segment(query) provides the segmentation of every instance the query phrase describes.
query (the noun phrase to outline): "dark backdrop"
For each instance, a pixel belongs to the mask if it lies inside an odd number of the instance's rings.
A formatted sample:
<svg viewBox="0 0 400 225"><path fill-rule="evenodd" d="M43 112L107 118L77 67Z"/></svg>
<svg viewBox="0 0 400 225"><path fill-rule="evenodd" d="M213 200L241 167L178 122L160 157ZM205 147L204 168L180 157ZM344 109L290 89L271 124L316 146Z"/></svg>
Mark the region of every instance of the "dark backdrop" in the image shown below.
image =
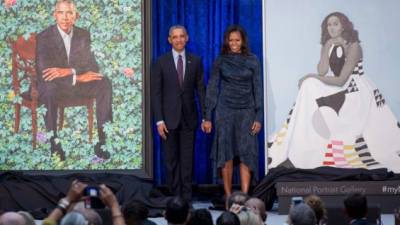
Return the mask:
<svg viewBox="0 0 400 225"><path fill-rule="evenodd" d="M222 42L224 30L231 24L240 24L246 29L249 39L251 49L258 57L262 63L262 0L152 0L152 59L153 61L159 56L172 49L167 40L169 27L176 24L180 24L185 26L189 35L189 41L187 45L187 50L201 56L204 64L205 78L205 83L207 83L210 73L210 69L214 60L219 54ZM205 184L216 183L217 181L213 179L211 164L209 157L212 143L212 135L205 135L198 129L195 149L194 182L200 184ZM164 172L163 157L160 145L160 140L156 132L155 126L153 126L154 142L154 179L157 184L164 183L165 179ZM259 157L259 173L263 178L264 172L264 156L263 131L259 135Z"/></svg>

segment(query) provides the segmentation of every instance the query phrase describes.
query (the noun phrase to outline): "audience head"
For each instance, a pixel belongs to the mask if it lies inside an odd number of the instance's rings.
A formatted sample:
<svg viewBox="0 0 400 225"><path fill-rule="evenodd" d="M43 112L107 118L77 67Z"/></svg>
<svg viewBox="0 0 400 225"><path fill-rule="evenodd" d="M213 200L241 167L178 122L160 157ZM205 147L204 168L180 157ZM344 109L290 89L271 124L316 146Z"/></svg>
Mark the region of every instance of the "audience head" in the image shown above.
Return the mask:
<svg viewBox="0 0 400 225"><path fill-rule="evenodd" d="M318 224L319 222L319 221L327 216L327 212L323 202L319 196L314 195L310 195L305 198L305 203L310 206L313 210L315 214L317 221Z"/></svg>
<svg viewBox="0 0 400 225"><path fill-rule="evenodd" d="M249 198L250 197L246 194L240 191L235 191L237 192L233 192L226 201L226 210L229 210L233 204L244 205L245 203Z"/></svg>
<svg viewBox="0 0 400 225"><path fill-rule="evenodd" d="M196 209L198 210L194 210L191 214L191 216L187 224L188 225L213 225L213 222L211 214L207 209Z"/></svg>
<svg viewBox="0 0 400 225"><path fill-rule="evenodd" d="M250 209L262 219L262 221L266 221L267 217L267 211L266 213L265 203L261 200L258 198L253 197L253 198L248 199L245 203L245 206Z"/></svg>
<svg viewBox="0 0 400 225"><path fill-rule="evenodd" d="M240 225L262 225L263 223L258 215L254 213L250 210L243 210L237 214L240 222Z"/></svg>
<svg viewBox="0 0 400 225"><path fill-rule="evenodd" d="M311 207L306 204L302 203L299 204L294 206L290 209L288 217L289 221L288 221L290 225L316 225L317 223L316 218L314 212L311 208Z"/></svg>
<svg viewBox="0 0 400 225"><path fill-rule="evenodd" d="M84 208L80 208L76 210L76 211L82 214L89 223L91 225L102 225L103 223L103 221L99 214L94 210L92 209Z"/></svg>
<svg viewBox="0 0 400 225"><path fill-rule="evenodd" d="M239 219L237 215L231 212L227 211L225 211L219 216L216 222L217 225L241 225Z"/></svg>
<svg viewBox="0 0 400 225"><path fill-rule="evenodd" d="M68 212L61 220L60 225L87 225L88 223L88 222L84 216L80 213L76 211L70 211L72 212Z"/></svg>
<svg viewBox="0 0 400 225"><path fill-rule="evenodd" d="M174 197L168 201L167 204L165 214L165 218L168 222L170 224L183 224L187 221L189 213L189 206L188 202L187 202L180 197Z"/></svg>
<svg viewBox="0 0 400 225"><path fill-rule="evenodd" d="M21 215L24 219L25 221L25 225L36 225L35 220L31 214L25 211L18 211L17 213Z"/></svg>
<svg viewBox="0 0 400 225"><path fill-rule="evenodd" d="M136 201L134 201L130 203L123 208L123 213L125 220L128 225L134 225L139 224L148 218L149 211L145 205L140 202Z"/></svg>
<svg viewBox="0 0 400 225"><path fill-rule="evenodd" d="M355 194L350 194L344 201L345 210L348 216L353 219L357 219L365 217L367 213L367 199L364 194L358 193L353 193Z"/></svg>
<svg viewBox="0 0 400 225"><path fill-rule="evenodd" d="M23 216L15 212L6 212L0 216L0 225L25 225L25 220Z"/></svg>

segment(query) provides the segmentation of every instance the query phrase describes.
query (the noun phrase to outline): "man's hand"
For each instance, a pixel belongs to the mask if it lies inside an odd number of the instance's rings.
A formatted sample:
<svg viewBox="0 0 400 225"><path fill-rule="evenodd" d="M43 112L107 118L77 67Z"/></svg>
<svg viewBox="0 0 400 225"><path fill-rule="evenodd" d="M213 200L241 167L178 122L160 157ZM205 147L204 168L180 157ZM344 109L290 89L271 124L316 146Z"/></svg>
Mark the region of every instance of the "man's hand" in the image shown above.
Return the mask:
<svg viewBox="0 0 400 225"><path fill-rule="evenodd" d="M242 205L241 205L234 203L229 210L231 212L235 214L239 214L242 210L244 208L246 208Z"/></svg>
<svg viewBox="0 0 400 225"><path fill-rule="evenodd" d="M66 199L71 203L73 203L79 201L83 194L83 190L87 187L87 184L82 183L77 180L74 180L72 183L70 188L67 194Z"/></svg>
<svg viewBox="0 0 400 225"><path fill-rule="evenodd" d="M103 77L104 76L99 73L94 72L90 71L87 72L80 75L76 76L76 81L80 83L91 82L91 81L100 80L103 78Z"/></svg>
<svg viewBox="0 0 400 225"><path fill-rule="evenodd" d="M72 75L72 69L70 68L48 68L42 71L43 75L43 79L46 81L51 81L57 78L59 78Z"/></svg>
<svg viewBox="0 0 400 225"><path fill-rule="evenodd" d="M100 198L104 204L110 208L110 209L114 207L118 207L118 202L114 194L113 193L106 185L102 184L99 186L100 190Z"/></svg>
<svg viewBox="0 0 400 225"><path fill-rule="evenodd" d="M106 185L102 184L99 186L100 190L100 198L105 205L111 210L112 219L113 221L112 225L125 225L125 222L123 214L120 209L119 204L116 197L112 191L106 186Z"/></svg>
<svg viewBox="0 0 400 225"><path fill-rule="evenodd" d="M211 121L203 121L201 125L201 128L203 132L209 134L207 133L211 133L212 128L212 124Z"/></svg>
<svg viewBox="0 0 400 225"><path fill-rule="evenodd" d="M157 130L162 139L166 140L167 138L168 130L164 122L157 125Z"/></svg>
<svg viewBox="0 0 400 225"><path fill-rule="evenodd" d="M258 134L261 128L261 123L257 121L254 121L254 122L251 129L251 134L254 135Z"/></svg>

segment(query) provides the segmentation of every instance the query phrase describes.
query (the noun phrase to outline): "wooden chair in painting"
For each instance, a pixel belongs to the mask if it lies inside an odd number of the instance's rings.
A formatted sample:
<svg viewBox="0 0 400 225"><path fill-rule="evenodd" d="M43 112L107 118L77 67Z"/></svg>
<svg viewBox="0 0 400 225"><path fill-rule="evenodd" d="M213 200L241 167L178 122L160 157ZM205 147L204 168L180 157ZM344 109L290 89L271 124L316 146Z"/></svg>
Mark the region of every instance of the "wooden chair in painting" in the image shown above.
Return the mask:
<svg viewBox="0 0 400 225"><path fill-rule="evenodd" d="M35 62L36 34L32 33L27 40L22 36L18 37L16 41L10 41L12 52L12 86L15 96L21 96L22 100L21 103L16 102L14 105L15 107L15 121L14 132L19 133L21 106L27 107L31 110L32 128L32 146L35 150L37 139L37 109L40 104L39 101L39 95L37 85L37 77L35 67ZM88 115L88 121L89 141L92 142L93 118L93 111L94 98L76 98L72 99L61 99L57 100L59 115L59 130L63 129L64 119L64 110L66 107L85 106L87 107ZM25 91L21 93L21 84L26 81L29 85L29 90Z"/></svg>

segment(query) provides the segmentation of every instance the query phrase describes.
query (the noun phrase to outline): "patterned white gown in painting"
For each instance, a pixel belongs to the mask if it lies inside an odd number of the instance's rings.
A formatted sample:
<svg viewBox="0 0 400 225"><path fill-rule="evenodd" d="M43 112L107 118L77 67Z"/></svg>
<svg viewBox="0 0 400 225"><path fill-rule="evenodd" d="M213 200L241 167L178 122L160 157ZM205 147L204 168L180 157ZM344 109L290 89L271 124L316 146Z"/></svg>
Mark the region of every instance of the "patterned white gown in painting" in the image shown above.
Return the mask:
<svg viewBox="0 0 400 225"><path fill-rule="evenodd" d="M309 78L304 81L299 91L296 101L287 118L282 128L269 139L268 157L272 158L269 168L275 167L288 160L297 168L314 168L322 166L328 166L344 168L365 168L369 169L380 168L386 168L397 173L400 173L400 124L390 109L381 93L364 74L361 59L345 85L341 87L327 85L314 78ZM339 75L345 61L344 50L342 46L333 46L330 50L330 67L335 76Z"/></svg>

